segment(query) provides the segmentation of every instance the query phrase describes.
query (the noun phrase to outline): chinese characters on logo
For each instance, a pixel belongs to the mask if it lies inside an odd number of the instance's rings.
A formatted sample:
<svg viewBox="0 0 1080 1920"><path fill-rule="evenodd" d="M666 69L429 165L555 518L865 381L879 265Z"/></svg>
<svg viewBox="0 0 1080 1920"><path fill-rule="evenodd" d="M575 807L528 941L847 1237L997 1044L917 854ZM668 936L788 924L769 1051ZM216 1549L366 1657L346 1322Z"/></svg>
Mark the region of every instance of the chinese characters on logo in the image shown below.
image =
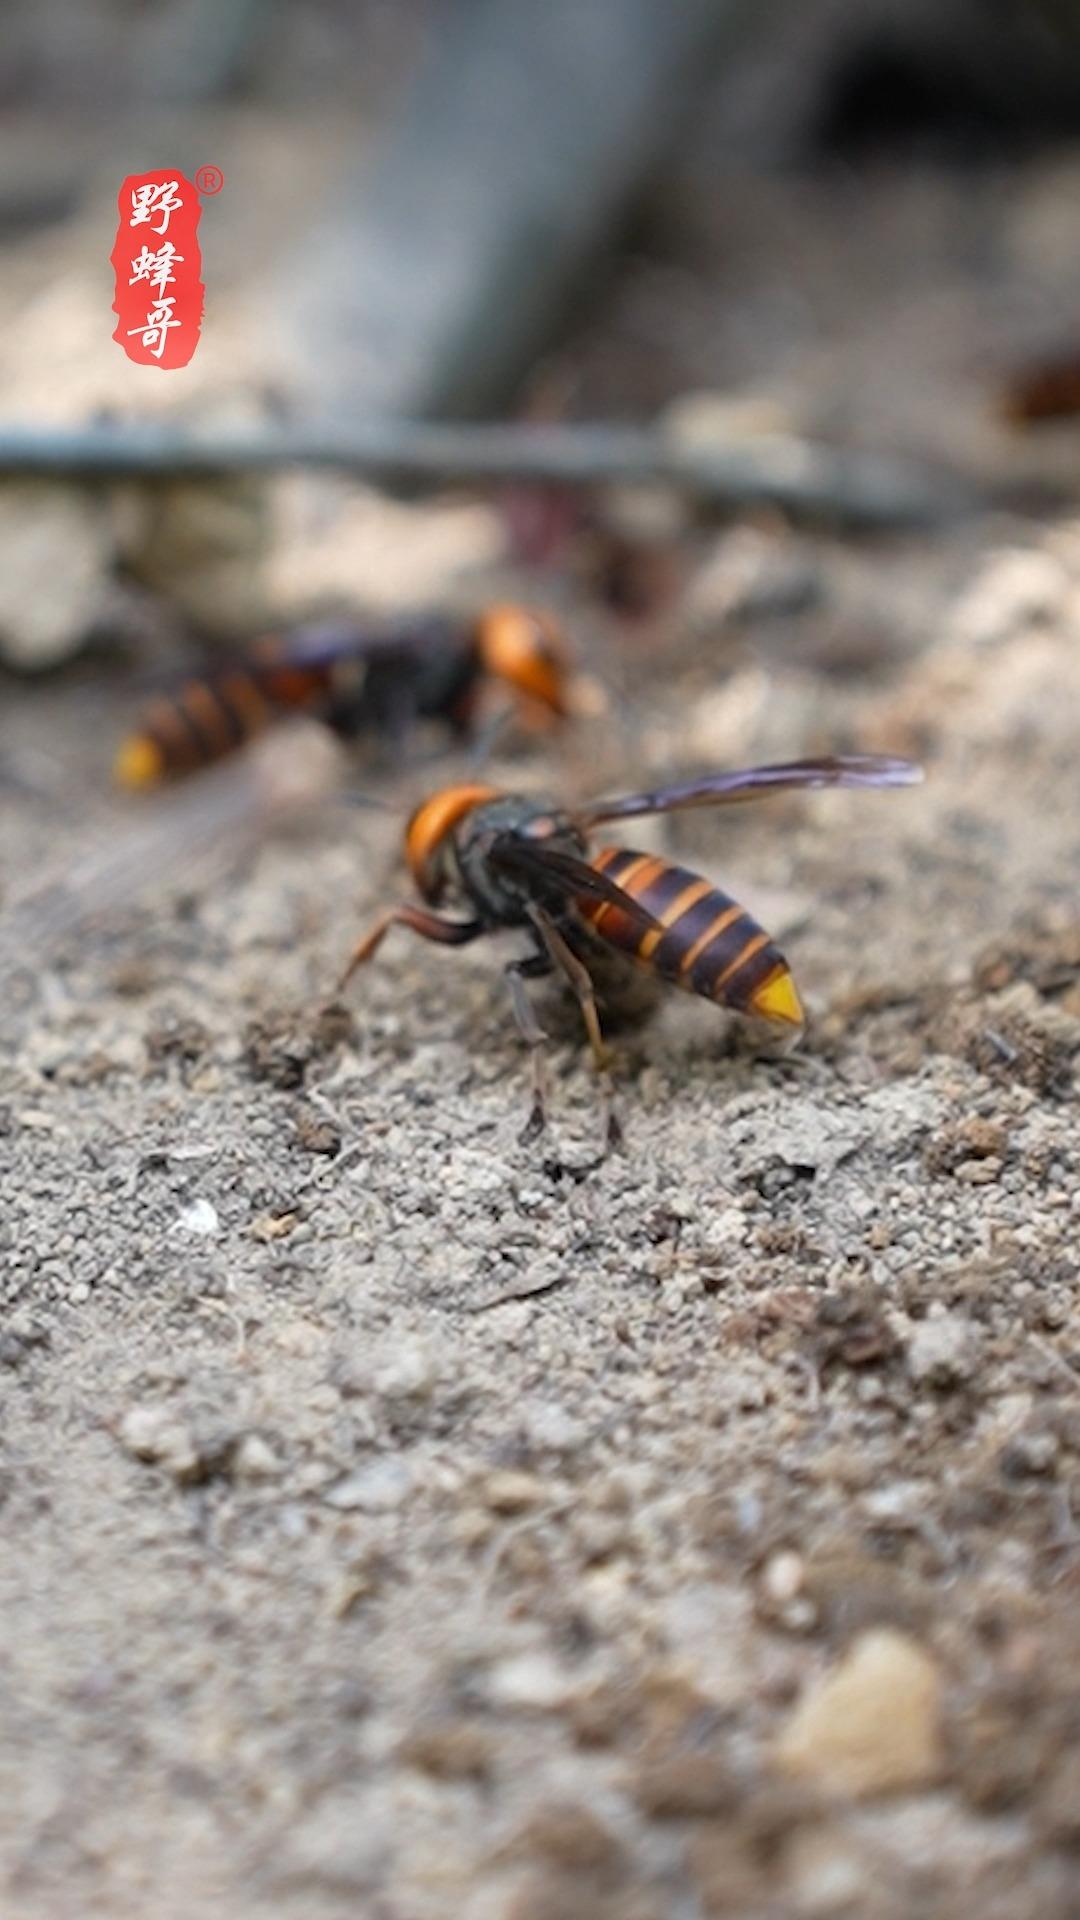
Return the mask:
<svg viewBox="0 0 1080 1920"><path fill-rule="evenodd" d="M128 225L132 228L148 222L154 213L161 215L160 224L156 224L152 230L159 234L167 233L171 213L183 210L183 202L178 193L178 179L156 183L148 179L131 191L131 212Z"/></svg>
<svg viewBox="0 0 1080 1920"><path fill-rule="evenodd" d="M113 337L135 363L180 368L190 361L200 335L204 290L200 279L201 255L197 234L201 210L196 187L182 175L159 172L125 178L118 199L120 221L111 260L117 281L113 309L119 320Z"/></svg>

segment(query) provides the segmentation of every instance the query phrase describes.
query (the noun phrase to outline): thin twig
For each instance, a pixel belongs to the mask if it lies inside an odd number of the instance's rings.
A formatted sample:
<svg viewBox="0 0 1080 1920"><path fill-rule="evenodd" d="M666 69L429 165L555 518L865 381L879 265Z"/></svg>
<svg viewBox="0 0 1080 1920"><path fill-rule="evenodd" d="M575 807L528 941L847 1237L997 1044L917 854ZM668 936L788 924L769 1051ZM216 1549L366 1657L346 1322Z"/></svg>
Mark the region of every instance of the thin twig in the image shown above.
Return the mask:
<svg viewBox="0 0 1080 1920"><path fill-rule="evenodd" d="M184 433L171 424L92 426L67 431L0 424L0 475L104 478L206 475L272 470L297 465L334 468L386 483L483 485L525 480L573 489L604 485L670 485L705 506L726 511L771 506L803 521L827 522L862 530L936 524L971 509L975 501L961 480L939 470L900 459L779 435L727 446L690 444L662 431L605 425L451 424L374 418L345 428L287 427L209 434Z"/></svg>

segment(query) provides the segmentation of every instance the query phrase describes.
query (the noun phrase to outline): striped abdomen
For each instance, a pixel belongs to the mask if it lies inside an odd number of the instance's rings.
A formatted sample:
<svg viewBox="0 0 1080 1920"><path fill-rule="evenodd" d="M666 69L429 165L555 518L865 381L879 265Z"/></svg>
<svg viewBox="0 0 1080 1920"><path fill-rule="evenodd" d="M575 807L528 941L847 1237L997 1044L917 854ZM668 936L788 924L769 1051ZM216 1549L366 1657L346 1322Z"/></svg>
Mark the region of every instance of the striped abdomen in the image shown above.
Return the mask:
<svg viewBox="0 0 1080 1920"><path fill-rule="evenodd" d="M143 713L138 729L121 745L113 771L118 784L130 788L151 786L212 764L244 744L286 713L305 710L326 695L332 671L323 665L302 667L269 661L238 662L206 676L188 681L174 693L160 695Z"/></svg>
<svg viewBox="0 0 1080 1920"><path fill-rule="evenodd" d="M797 1025L803 1023L803 1010L784 956L744 908L700 876L658 857L621 848L603 848L589 860L661 924L645 933L611 902L577 899L577 911L599 937L675 985L740 1012Z"/></svg>

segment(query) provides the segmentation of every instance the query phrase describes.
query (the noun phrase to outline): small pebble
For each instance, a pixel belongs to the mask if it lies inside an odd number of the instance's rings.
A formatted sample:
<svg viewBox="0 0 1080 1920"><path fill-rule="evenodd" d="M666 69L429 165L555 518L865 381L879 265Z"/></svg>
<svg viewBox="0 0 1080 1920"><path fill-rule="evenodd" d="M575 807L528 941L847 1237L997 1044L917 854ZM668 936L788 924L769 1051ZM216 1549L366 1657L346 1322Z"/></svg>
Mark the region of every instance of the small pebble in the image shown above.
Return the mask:
<svg viewBox="0 0 1080 1920"><path fill-rule="evenodd" d="M488 1687L489 1696L496 1705L510 1709L554 1710L569 1703L579 1690L578 1682L549 1654L539 1651L511 1657L500 1662L491 1670Z"/></svg>
<svg viewBox="0 0 1080 1920"><path fill-rule="evenodd" d="M567 1452L578 1449L585 1443L587 1432L583 1424L571 1415L557 1402L545 1402L527 1410L524 1423L527 1440L536 1450Z"/></svg>
<svg viewBox="0 0 1080 1920"><path fill-rule="evenodd" d="M491 1511L504 1514L515 1514L541 1504L550 1497L550 1489L546 1482L536 1476L511 1470L503 1470L488 1475L480 1489L484 1503Z"/></svg>
<svg viewBox="0 0 1080 1920"><path fill-rule="evenodd" d="M438 1356L430 1343L424 1340L404 1338L398 1344L390 1358L373 1370L372 1387L377 1396L391 1401L427 1398L438 1380L439 1368Z"/></svg>
<svg viewBox="0 0 1080 1920"><path fill-rule="evenodd" d="M795 1599L802 1589L805 1575L805 1565L801 1556L791 1549L774 1554L767 1563L763 1575L763 1587L769 1599L778 1606L783 1606Z"/></svg>
<svg viewBox="0 0 1080 1920"><path fill-rule="evenodd" d="M377 1513L393 1511L404 1503L413 1487L412 1473L399 1455L385 1455L376 1457L353 1473L328 1488L322 1496L326 1504L341 1511L358 1511Z"/></svg>
<svg viewBox="0 0 1080 1920"><path fill-rule="evenodd" d="M861 1797L901 1792L928 1785L939 1777L943 1762L941 1723L941 1679L935 1662L914 1639L890 1629L872 1629L858 1638L838 1665L807 1690L777 1742L774 1759L783 1773L814 1782L826 1791Z"/></svg>
<svg viewBox="0 0 1080 1920"><path fill-rule="evenodd" d="M231 1464L233 1473L237 1478L252 1479L268 1478L280 1472L282 1463L270 1444L257 1433L248 1433L243 1436L234 1451Z"/></svg>
<svg viewBox="0 0 1080 1920"><path fill-rule="evenodd" d="M173 1231L181 1231L204 1237L215 1236L220 1232L220 1221L216 1209L209 1201L201 1198L194 1201L183 1209L173 1224Z"/></svg>
<svg viewBox="0 0 1080 1920"><path fill-rule="evenodd" d="M139 1404L129 1409L120 1422L118 1437L128 1452L141 1461L161 1466L181 1483L199 1478L204 1463L192 1430L173 1409L163 1405Z"/></svg>
<svg viewBox="0 0 1080 1920"><path fill-rule="evenodd" d="M926 1384L937 1387L952 1386L970 1379L978 1367L980 1345L977 1331L971 1322L956 1313L945 1312L931 1315L914 1327L907 1344L907 1365L912 1378L919 1385Z"/></svg>

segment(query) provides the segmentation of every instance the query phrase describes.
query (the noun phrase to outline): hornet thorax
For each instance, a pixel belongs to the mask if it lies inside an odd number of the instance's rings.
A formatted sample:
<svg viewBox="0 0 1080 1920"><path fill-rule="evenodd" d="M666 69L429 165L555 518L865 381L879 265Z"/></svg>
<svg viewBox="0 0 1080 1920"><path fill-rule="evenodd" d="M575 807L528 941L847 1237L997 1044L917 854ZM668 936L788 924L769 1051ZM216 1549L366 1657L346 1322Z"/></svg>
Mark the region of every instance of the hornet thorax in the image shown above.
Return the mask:
<svg viewBox="0 0 1080 1920"><path fill-rule="evenodd" d="M557 893L549 900L541 878L520 881L496 869L488 858L496 839L511 835L583 858L588 854L583 832L561 808L548 798L509 795L480 804L467 815L454 835L454 854L460 886L476 913L488 926L519 926L529 924L528 903L551 904L558 914L564 910L562 898Z"/></svg>

